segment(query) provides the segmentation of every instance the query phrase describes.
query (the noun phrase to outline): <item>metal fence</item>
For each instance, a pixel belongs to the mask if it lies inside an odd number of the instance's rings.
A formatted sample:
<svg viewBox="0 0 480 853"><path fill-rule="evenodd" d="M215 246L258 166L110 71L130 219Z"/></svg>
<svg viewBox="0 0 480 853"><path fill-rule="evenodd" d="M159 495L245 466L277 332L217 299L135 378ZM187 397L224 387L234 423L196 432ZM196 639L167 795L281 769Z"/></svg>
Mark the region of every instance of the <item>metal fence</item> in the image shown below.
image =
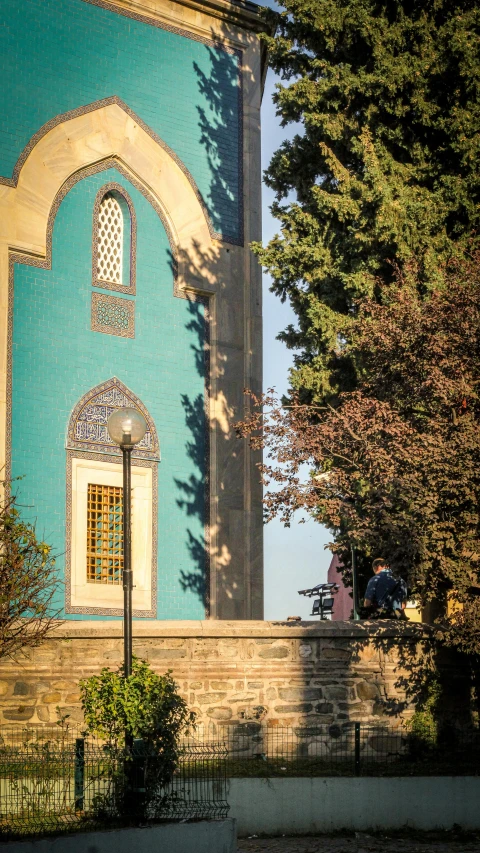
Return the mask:
<svg viewBox="0 0 480 853"><path fill-rule="evenodd" d="M0 739L0 836L6 837L74 831L168 820L219 819L228 816L226 795L226 747L221 743L211 741L185 740L181 745L178 763L170 783L163 787L155 783L155 755L147 752L141 743L135 743L132 751L112 754L100 743L70 734L58 737L58 731L49 739L42 733L5 734Z"/></svg>
<svg viewBox="0 0 480 853"><path fill-rule="evenodd" d="M214 735L225 744L228 752L227 773L228 777L247 776L280 777L285 776L375 776L419 775L478 775L480 771L480 730L476 728L463 729L453 728L423 731L357 723L351 723L302 727L270 727L253 722L240 725L225 726Z"/></svg>
<svg viewBox="0 0 480 853"><path fill-rule="evenodd" d="M146 753L141 744L134 746L132 754L110 754L99 741L83 739L71 731L51 730L0 732L0 837L6 837L84 830L152 821L225 818L228 814L227 781L228 777L459 775L478 775L480 766L480 732L478 728L461 729L454 727L422 731L356 723L291 727L273 727L260 723L249 722L206 728L199 727L191 738L182 742L177 767L169 784L163 787L155 782L155 755Z"/></svg>

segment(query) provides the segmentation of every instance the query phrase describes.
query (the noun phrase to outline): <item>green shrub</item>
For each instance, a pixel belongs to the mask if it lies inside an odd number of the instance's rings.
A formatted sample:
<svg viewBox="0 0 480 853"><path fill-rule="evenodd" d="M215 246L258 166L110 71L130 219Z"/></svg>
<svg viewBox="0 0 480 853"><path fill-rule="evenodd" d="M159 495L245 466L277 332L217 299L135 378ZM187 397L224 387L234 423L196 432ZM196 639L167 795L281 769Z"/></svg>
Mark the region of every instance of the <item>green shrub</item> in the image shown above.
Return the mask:
<svg viewBox="0 0 480 853"><path fill-rule="evenodd" d="M143 776L142 786L146 792L142 806L143 811L162 799L164 789L169 783L178 764L180 744L180 736L194 726L195 716L179 693L170 671L161 676L154 673L147 662L134 656L132 663L132 674L125 679L123 666L114 672L104 667L99 676L93 676L80 682L81 696L87 734L91 734L103 740L105 749L111 757L118 757L119 776L115 781L115 801L122 800L131 785L129 778L134 764L134 772ZM137 741L132 754L128 754L131 741ZM125 756L123 763L120 759Z"/></svg>
<svg viewBox="0 0 480 853"><path fill-rule="evenodd" d="M416 753L431 749L437 745L439 729L438 726L438 706L441 696L441 686L437 678L433 678L427 689L427 694L424 700L414 713L408 724L408 728L410 733L410 748Z"/></svg>

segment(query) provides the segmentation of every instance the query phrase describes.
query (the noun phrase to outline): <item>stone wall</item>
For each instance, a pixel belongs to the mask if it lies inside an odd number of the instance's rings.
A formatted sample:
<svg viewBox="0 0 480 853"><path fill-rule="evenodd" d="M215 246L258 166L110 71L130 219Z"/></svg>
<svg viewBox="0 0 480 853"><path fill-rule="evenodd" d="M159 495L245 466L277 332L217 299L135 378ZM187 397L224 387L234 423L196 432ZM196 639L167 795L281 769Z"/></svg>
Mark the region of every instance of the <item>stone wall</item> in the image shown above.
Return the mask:
<svg viewBox="0 0 480 853"><path fill-rule="evenodd" d="M200 722L211 725L258 721L269 727L357 721L395 724L411 716L438 656L427 626L341 622L292 623L270 622L134 622L134 653L149 660L159 674L171 669L185 699L198 714ZM73 722L82 722L78 681L106 667L116 668L123 659L122 623L113 621L92 623L73 622L60 624L53 638L14 661L0 661L0 705L2 726L48 724L57 721L57 708ZM448 694L456 702L464 705L466 680L459 667L445 661L442 665L451 683Z"/></svg>

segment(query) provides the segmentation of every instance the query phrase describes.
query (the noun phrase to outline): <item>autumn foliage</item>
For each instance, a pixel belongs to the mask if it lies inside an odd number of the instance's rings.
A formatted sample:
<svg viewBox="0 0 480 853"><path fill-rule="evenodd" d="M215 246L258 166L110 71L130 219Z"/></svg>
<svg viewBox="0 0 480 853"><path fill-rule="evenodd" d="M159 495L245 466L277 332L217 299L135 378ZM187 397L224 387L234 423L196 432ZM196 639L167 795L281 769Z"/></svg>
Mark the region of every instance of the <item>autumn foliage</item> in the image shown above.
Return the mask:
<svg viewBox="0 0 480 853"><path fill-rule="evenodd" d="M23 649L39 645L53 630L59 615L59 608L55 606L55 597L60 585L55 566L55 561L50 545L38 538L33 524L22 520L21 508L15 495L9 492L10 484L0 483L7 493L0 501L0 657L11 656Z"/></svg>
<svg viewBox="0 0 480 853"><path fill-rule="evenodd" d="M480 651L480 599L472 597L470 588L480 583L480 400L480 254L451 264L444 270L444 283L425 297L413 267L405 275L398 272L392 284L377 283L379 299L363 299L348 343L339 341L336 357L357 378L355 388L322 405L304 405L294 396L284 405L271 390L263 399L253 398L254 408L238 426L239 434L250 436L252 446L265 448L262 472L266 488L265 517L279 516L287 525L296 509L306 510L331 531L333 537L332 548L349 568L351 545L355 545L365 565L378 554L385 555L394 569L406 577L413 596L423 602L461 602L464 608L448 619L443 615L441 632L446 640L468 651Z"/></svg>

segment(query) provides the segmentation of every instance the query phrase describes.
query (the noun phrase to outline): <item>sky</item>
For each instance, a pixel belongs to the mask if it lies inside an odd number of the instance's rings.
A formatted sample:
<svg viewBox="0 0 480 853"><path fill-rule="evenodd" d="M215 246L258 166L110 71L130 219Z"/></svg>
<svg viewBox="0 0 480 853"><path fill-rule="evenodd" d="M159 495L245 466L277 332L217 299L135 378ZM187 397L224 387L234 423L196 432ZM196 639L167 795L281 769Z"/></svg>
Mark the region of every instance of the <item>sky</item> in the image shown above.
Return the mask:
<svg viewBox="0 0 480 853"><path fill-rule="evenodd" d="M309 518L303 523L294 523L287 529L276 519L264 527L265 607L264 615L267 620L284 619L293 615L308 618L311 612L311 600L297 594L299 590L325 581L332 554L324 546L332 539L327 530ZM292 309L269 291L271 280L264 271L263 280L264 389L274 386L280 394L286 391L288 386L288 371L292 364L292 354L275 336L290 323L295 323L296 319ZM262 170L266 169L274 152L284 138L293 136L296 127L281 128L271 98L277 78L270 69L267 75L262 107ZM267 242L278 230L279 223L272 217L269 208L273 200L273 192L262 184L263 242Z"/></svg>

